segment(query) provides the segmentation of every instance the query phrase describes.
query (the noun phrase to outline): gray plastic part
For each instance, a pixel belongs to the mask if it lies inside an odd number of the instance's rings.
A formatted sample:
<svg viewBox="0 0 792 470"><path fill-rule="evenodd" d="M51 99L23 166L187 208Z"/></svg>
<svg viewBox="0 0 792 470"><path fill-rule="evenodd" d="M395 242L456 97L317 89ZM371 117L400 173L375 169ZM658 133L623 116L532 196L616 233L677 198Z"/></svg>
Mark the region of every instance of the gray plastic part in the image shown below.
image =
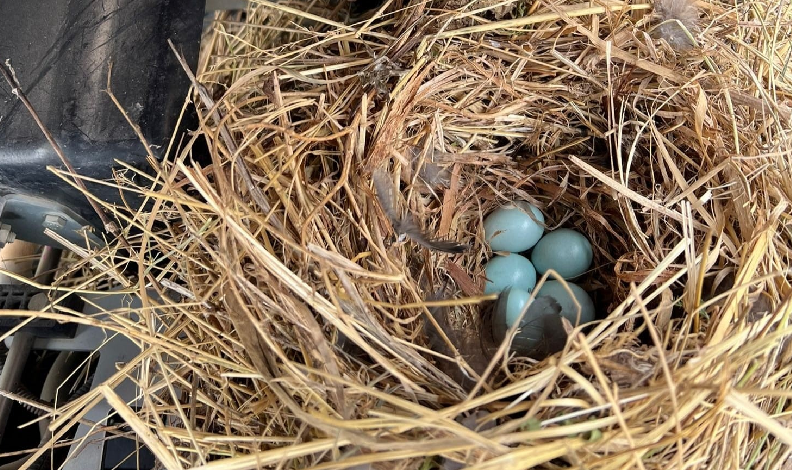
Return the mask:
<svg viewBox="0 0 792 470"><path fill-rule="evenodd" d="M117 364L127 363L140 354L140 348L133 342L127 338L99 328L81 325L74 339L36 339L33 348L38 349L68 351L99 351L99 360L95 372L92 387L101 384L117 372ZM84 420L97 423L96 427L81 423L74 438L76 443L72 445L67 462L62 468L66 470L102 469L105 432L95 430L105 422L112 410L107 401L103 400L84 415ZM138 298L123 294L109 294L107 295L85 295L86 305L84 313L99 319L107 312L122 309L139 309L142 305ZM139 399L140 392L133 381L126 379L113 389L129 406L139 406L143 400ZM13 337L6 340L7 346L13 344Z"/></svg>

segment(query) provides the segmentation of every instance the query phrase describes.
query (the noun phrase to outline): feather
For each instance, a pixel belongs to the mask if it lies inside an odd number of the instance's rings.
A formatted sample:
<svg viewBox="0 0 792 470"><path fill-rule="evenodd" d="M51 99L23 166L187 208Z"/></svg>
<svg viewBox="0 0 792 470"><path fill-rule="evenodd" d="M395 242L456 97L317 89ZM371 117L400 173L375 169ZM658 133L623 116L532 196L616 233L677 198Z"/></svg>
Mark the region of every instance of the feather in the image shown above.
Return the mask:
<svg viewBox="0 0 792 470"><path fill-rule="evenodd" d="M460 244L451 240L435 239L431 239L422 231L421 231L410 217L405 217L399 221L398 226L394 225L394 229L401 234L405 234L417 243L430 249L443 252L452 253L462 253L468 251L471 246L464 244Z"/></svg>
<svg viewBox="0 0 792 470"><path fill-rule="evenodd" d="M433 162L426 162L422 167L420 171L419 176L426 186L434 190L447 187L450 185L451 174L449 170L440 164Z"/></svg>
<svg viewBox="0 0 792 470"><path fill-rule="evenodd" d="M559 352L563 350L567 342L568 336L563 323L563 317L559 314L545 314L539 319L543 324L544 332L542 340L530 354L536 358L543 358Z"/></svg>
<svg viewBox="0 0 792 470"><path fill-rule="evenodd" d="M436 161L434 147L429 148L425 159L421 158L423 151L423 143L419 146L410 145L408 148L413 167L420 167L418 174L419 179L424 183L429 190L434 191L438 190L442 188L446 188L450 185L451 173L446 166L448 165L443 165Z"/></svg>
<svg viewBox="0 0 792 470"><path fill-rule="evenodd" d="M414 241L419 244L433 250L450 253L462 253L470 249L470 245L462 244L449 240L433 239L419 228L409 213L403 217L399 216L399 211L396 206L396 202L394 186L388 176L387 172L383 169L376 169L372 174L373 185L383 210L390 221L395 232L399 235L406 235Z"/></svg>
<svg viewBox="0 0 792 470"><path fill-rule="evenodd" d="M520 353L538 359L542 359L559 351L566 345L567 337L566 331L563 326L562 308L555 298L548 296L538 296L529 305L523 319L532 319L530 323L541 323L543 331L541 340L529 350L521 350L519 346L520 340L520 332L511 345ZM508 293L510 289L507 288L500 294L495 306L495 318L505 318ZM497 336L502 339L507 331L504 324ZM525 322L522 326L526 326Z"/></svg>
<svg viewBox="0 0 792 470"><path fill-rule="evenodd" d="M524 319L529 318L541 318L546 315L560 315L562 308L554 297L546 296L537 296L529 306L527 311L523 317ZM507 299L510 288L502 290L499 296L496 305L495 317L499 318L506 318Z"/></svg>
<svg viewBox="0 0 792 470"><path fill-rule="evenodd" d="M655 0L654 12L659 16L661 23L655 30L657 35L667 41L672 48L685 49L691 49L696 43L689 37L698 32L699 11L695 4L695 0Z"/></svg>
<svg viewBox="0 0 792 470"><path fill-rule="evenodd" d="M457 351L476 374L481 375L486 369L492 356L492 352L488 348L485 337L479 329L474 327L467 329L455 328L449 320L449 307L429 307L429 311L437 324ZM437 367L468 392L476 385L476 380L471 377L460 366L456 361L440 360ZM450 358L454 357L453 351L430 321L424 321L424 331L427 336L430 349ZM442 298L445 287L431 295L428 300L438 300Z"/></svg>
<svg viewBox="0 0 792 470"><path fill-rule="evenodd" d="M384 169L378 168L372 174L372 179L376 194L384 213L389 219L395 230L401 219L398 209L396 208L396 204L393 185L387 173Z"/></svg>

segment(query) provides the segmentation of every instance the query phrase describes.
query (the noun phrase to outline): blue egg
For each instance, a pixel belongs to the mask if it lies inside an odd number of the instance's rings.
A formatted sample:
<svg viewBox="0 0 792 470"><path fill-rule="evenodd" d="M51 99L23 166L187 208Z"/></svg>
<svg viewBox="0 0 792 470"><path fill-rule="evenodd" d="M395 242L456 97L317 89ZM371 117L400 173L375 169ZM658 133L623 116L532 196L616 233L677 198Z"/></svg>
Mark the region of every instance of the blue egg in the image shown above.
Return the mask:
<svg viewBox="0 0 792 470"><path fill-rule="evenodd" d="M506 314L504 319L506 328L511 328L514 324L525 306L527 304L531 294L525 290L517 288L511 288L506 295L506 305L505 312Z"/></svg>
<svg viewBox="0 0 792 470"><path fill-rule="evenodd" d="M561 307L561 315L568 319L573 326L581 325L595 320L595 309L593 301L586 291L574 283L565 282L574 295L574 297L580 305L580 323L577 322L578 309L573 299L560 281L546 281L541 287L537 293L537 297L542 296L549 296L554 298Z"/></svg>
<svg viewBox="0 0 792 470"><path fill-rule="evenodd" d="M511 350L521 355L529 354L536 351L537 347L545 340L546 335L554 333L545 330L552 327L559 321L546 321L549 316L557 318L559 313L548 303L546 298L536 298L529 304L531 293L522 289L510 288L503 291L495 307L492 324L493 334L494 339L499 342L503 340L510 328L514 325L521 314L525 310L518 330L511 344Z"/></svg>
<svg viewBox="0 0 792 470"><path fill-rule="evenodd" d="M516 253L530 249L539 241L544 231L544 217L540 210L527 202L519 201L512 204L504 205L491 213L484 221L485 238L493 251L504 251ZM528 214L533 214L534 219Z"/></svg>
<svg viewBox="0 0 792 470"><path fill-rule="evenodd" d="M485 287L485 294L496 293L510 287L531 291L536 286L536 271L532 263L526 258L516 254L510 254L506 256L497 256L491 259L487 264L485 270L485 276L487 280Z"/></svg>
<svg viewBox="0 0 792 470"><path fill-rule="evenodd" d="M555 271L564 279L572 279L584 273L591 265L593 258L593 252L591 244L585 236L576 231L569 229L559 229L549 233L540 239L534 248L531 259L538 273L543 274L551 269Z"/></svg>

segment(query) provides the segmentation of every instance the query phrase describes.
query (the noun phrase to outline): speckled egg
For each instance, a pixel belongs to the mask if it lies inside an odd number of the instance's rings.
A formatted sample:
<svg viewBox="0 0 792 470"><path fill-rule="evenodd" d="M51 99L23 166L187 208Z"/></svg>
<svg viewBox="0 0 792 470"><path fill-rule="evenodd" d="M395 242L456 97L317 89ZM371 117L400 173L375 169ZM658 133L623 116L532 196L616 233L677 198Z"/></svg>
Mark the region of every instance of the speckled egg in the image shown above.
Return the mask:
<svg viewBox="0 0 792 470"><path fill-rule="evenodd" d="M495 293L503 290L508 287L513 287L525 290L530 291L536 286L536 271L532 263L525 257L513 253L506 256L496 256L487 263L485 270L485 276L487 280L485 287L485 294Z"/></svg>
<svg viewBox="0 0 792 470"><path fill-rule="evenodd" d="M587 323L595 320L595 309L593 301L587 292L576 284L569 282L565 282L574 295L574 297L580 305L580 323L577 323L577 315L578 309L572 297L560 281L546 281L541 287L536 295L553 297L561 306L561 315L567 318L574 326Z"/></svg>
<svg viewBox="0 0 792 470"><path fill-rule="evenodd" d="M544 232L544 217L539 209L524 201L518 201L514 203L505 205L492 212L484 221L485 238L493 251L504 251L516 253L530 249L538 242ZM533 218L529 214L533 214Z"/></svg>
<svg viewBox="0 0 792 470"><path fill-rule="evenodd" d="M538 273L543 274L553 268L563 279L572 279L584 273L591 265L593 258L593 252L591 244L585 236L575 230L567 229L558 229L547 234L539 240L532 252L531 259Z"/></svg>

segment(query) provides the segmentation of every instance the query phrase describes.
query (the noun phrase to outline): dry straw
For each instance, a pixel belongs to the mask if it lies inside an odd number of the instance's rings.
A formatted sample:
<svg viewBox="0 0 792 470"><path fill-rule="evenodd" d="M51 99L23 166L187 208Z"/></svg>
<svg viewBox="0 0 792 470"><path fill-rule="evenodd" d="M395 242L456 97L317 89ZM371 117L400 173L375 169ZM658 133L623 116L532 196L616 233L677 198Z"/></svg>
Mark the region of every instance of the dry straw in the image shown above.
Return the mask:
<svg viewBox="0 0 792 470"><path fill-rule="evenodd" d="M127 273L130 293L144 300L139 322L122 310L105 321L79 319L131 337L144 351L104 386L52 414L55 439L65 424L79 421L90 404L106 398L166 468L459 468L455 461L475 469L562 468L601 469L790 469L790 325L790 203L792 184L789 153L791 18L788 2L761 0L731 3L665 4L437 0L433 3L390 0L368 12L346 3L254 1L247 12L218 17L205 38L194 97L200 109L200 131L173 143L169 159L133 186L131 167L113 184L145 196L151 204L137 213L108 208L126 226L132 251L118 245L100 253L84 253L71 269L85 273L62 288L86 293ZM563 352L539 362L500 355L482 368L464 350L431 351L424 327L431 306L445 308L451 323L476 333L489 298L482 295L484 261L491 255L483 241L482 218L501 203L525 199L543 208L549 227L571 226L585 233L595 245L595 266L582 282L596 300L602 318L593 326L572 332ZM473 247L464 254L435 252L397 235L372 186L372 171L385 168L399 186L394 207L413 215L420 230ZM146 407L136 415L112 389L126 375L138 382ZM210 146L212 164L200 168L190 157L204 137ZM127 256L141 265L137 272L112 267ZM461 419L478 410L479 423ZM451 377L467 377L465 389Z"/></svg>

